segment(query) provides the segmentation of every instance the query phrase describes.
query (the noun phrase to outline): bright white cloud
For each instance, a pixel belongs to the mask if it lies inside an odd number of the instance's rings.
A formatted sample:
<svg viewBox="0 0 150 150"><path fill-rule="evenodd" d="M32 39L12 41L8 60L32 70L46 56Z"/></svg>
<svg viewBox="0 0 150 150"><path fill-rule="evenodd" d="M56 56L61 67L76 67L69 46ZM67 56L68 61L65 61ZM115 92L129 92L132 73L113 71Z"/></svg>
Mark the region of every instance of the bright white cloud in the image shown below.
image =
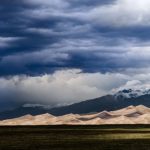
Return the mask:
<svg viewBox="0 0 150 150"><path fill-rule="evenodd" d="M116 0L113 4L97 7L93 8L87 15L87 18L89 18L95 22L101 25L106 25L119 27L124 26L129 26L140 25L149 26L150 24L150 1L148 0Z"/></svg>
<svg viewBox="0 0 150 150"><path fill-rule="evenodd" d="M69 104L89 99L94 98L125 88L135 88L133 89L146 88L144 89L150 88L150 74L140 74L132 76L124 74L114 73L100 74L102 73L84 73L80 70L74 69L72 70L68 70L56 71L56 72L52 74L35 77L21 76L15 76L8 79L2 78L0 80L0 92L5 91L11 90L12 89L24 94L28 100L29 103L46 103L54 105L62 105ZM147 78L144 77L147 76ZM149 80L144 80L147 79ZM33 99L34 96L34 101Z"/></svg>
<svg viewBox="0 0 150 150"><path fill-rule="evenodd" d="M125 85L123 85L120 87L116 89L113 89L113 92L115 92L125 89L129 89L138 90L145 91L150 89L150 81L146 82L143 82L139 80L130 80L132 81L128 81Z"/></svg>
<svg viewBox="0 0 150 150"><path fill-rule="evenodd" d="M0 91L7 91L7 88L12 88L13 90L15 89L19 91L19 93L26 93L26 96L29 97L29 102L33 102L32 96L38 98L34 101L39 104L39 99L50 104L60 104L58 105L69 104L74 103L83 100L94 98L107 94L112 88L116 87L116 88L125 83L127 79L127 77L123 75L119 74L112 74L90 73L83 73L79 70L74 69L72 70L67 70L57 71L53 74L49 75L45 75L37 77L28 77L26 76L22 77L16 76L9 79L0 78Z"/></svg>
<svg viewBox="0 0 150 150"><path fill-rule="evenodd" d="M75 6L78 7L73 9L73 3L66 0L56 0L56 2L49 1L45 0L44 1L40 0L36 1L37 0L33 0L29 1L26 1L35 4L41 5L40 10L32 10L30 14L31 16L38 17L46 17L53 16L64 17L75 18L84 21L88 21L93 24L112 26L119 27L135 26L139 25L140 26L149 26L150 24L150 1L148 0L118 0L112 1L112 3L111 4L99 5L91 7Z"/></svg>

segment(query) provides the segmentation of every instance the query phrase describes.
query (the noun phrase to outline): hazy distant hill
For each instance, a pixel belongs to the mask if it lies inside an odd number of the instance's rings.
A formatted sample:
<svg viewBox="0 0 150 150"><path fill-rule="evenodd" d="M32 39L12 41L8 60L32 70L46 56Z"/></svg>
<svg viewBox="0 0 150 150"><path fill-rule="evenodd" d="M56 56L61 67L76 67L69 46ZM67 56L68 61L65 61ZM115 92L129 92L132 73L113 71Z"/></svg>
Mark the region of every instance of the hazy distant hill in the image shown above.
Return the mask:
<svg viewBox="0 0 150 150"><path fill-rule="evenodd" d="M49 113L53 115L58 116L72 113L77 114L83 114L87 113L100 112L105 110L107 111L111 111L119 109L130 106L131 105L135 106L140 105L144 105L148 107L150 107L150 94L149 90L140 92L142 91L138 91L140 90L134 91L130 89L131 90L126 90L120 91L113 95L108 95L94 99L90 100L88 100L78 103L67 106L55 108L48 109L41 106L33 107L25 107L23 106L11 111L4 112L0 113L0 119L6 119L19 117L27 114L36 115L47 113Z"/></svg>

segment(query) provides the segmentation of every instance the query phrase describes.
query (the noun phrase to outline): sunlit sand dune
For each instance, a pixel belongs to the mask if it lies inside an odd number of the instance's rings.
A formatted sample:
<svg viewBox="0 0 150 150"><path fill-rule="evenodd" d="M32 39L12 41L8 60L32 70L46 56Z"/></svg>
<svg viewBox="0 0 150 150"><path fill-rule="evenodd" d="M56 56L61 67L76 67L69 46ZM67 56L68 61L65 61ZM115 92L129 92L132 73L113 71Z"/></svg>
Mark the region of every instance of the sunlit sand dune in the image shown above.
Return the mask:
<svg viewBox="0 0 150 150"><path fill-rule="evenodd" d="M109 111L105 111L97 113L80 115L78 114L69 114L57 117L50 114L43 114L35 116L30 115L26 115L18 118L0 121L0 125L92 125L111 124L150 124L150 108L146 107L142 105L138 105L140 106L130 106L119 110L108 112Z"/></svg>

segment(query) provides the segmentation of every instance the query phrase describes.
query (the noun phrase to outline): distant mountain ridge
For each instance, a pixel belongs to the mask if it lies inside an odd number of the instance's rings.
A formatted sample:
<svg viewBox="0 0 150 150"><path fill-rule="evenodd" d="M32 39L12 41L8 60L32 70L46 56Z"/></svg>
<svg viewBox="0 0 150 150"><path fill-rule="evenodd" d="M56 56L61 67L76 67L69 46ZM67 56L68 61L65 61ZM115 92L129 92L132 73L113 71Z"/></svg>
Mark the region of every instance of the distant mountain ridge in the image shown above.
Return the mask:
<svg viewBox="0 0 150 150"><path fill-rule="evenodd" d="M147 107L150 107L150 90L144 90L146 91L138 90L126 89L128 90L123 90L118 92L113 95L108 95L100 97L95 99L83 101L79 103L72 104L72 105L54 108L43 107L43 105L27 105L29 104L23 105L23 106L11 111L7 111L0 113L0 120L8 119L23 116L28 114L33 115L38 115L42 114L47 113L57 116L59 116L69 114L71 113L76 114L85 114L97 112L101 112L105 110L108 111L112 111L133 105L134 106L143 105Z"/></svg>

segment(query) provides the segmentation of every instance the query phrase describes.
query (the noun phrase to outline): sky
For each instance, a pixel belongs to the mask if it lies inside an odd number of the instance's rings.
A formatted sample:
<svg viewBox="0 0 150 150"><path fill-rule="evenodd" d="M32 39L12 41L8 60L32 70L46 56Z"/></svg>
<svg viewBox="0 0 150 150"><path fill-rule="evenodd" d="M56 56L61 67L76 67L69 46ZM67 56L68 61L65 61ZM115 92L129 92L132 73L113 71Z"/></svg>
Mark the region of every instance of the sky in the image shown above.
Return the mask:
<svg viewBox="0 0 150 150"><path fill-rule="evenodd" d="M52 107L56 106L67 105L85 100L102 96L126 88L134 88L145 89L150 88L150 0L73 0L1 0L0 5L0 93L0 110L16 107L25 103L46 104Z"/></svg>

